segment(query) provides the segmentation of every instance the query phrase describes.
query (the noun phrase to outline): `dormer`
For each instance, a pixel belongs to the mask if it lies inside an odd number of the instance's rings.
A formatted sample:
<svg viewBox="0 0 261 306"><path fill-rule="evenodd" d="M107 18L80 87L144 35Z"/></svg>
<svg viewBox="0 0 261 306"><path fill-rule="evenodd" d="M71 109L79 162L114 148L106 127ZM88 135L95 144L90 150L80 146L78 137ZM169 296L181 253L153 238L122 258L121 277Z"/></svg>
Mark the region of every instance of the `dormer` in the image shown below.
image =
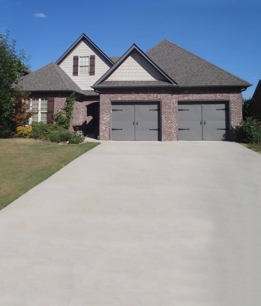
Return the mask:
<svg viewBox="0 0 261 306"><path fill-rule="evenodd" d="M92 90L91 86L114 65L113 61L100 49L83 33L68 49L56 62L65 73L83 90Z"/></svg>

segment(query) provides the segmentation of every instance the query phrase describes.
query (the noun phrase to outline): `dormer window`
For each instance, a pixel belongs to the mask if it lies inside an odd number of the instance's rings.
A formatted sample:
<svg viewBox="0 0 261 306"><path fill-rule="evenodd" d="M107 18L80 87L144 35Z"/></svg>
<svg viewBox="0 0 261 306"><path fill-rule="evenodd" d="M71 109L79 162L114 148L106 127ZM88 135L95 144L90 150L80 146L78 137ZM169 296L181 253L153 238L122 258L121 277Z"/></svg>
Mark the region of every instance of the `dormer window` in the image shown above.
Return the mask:
<svg viewBox="0 0 261 306"><path fill-rule="evenodd" d="M80 75L84 75L89 74L89 56L79 56L79 69Z"/></svg>

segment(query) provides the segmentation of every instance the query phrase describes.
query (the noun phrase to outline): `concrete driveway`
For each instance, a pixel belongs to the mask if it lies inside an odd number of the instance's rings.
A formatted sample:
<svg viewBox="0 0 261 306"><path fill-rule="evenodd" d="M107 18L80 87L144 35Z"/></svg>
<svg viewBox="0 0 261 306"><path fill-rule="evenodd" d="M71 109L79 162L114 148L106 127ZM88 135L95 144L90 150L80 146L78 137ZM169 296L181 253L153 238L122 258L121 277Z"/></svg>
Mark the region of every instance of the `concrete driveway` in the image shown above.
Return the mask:
<svg viewBox="0 0 261 306"><path fill-rule="evenodd" d="M106 142L82 156L11 204L0 212L0 306L7 306L146 306L256 306L261 304L261 156L236 143L222 142L175 142L171 143L119 142Z"/></svg>

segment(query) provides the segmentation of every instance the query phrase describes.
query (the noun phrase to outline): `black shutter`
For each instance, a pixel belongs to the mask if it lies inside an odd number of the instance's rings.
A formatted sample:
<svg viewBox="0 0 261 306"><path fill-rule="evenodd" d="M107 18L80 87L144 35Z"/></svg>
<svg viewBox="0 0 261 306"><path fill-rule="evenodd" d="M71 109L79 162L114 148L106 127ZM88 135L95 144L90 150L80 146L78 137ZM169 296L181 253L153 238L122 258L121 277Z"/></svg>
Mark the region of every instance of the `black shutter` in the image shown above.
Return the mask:
<svg viewBox="0 0 261 306"><path fill-rule="evenodd" d="M53 119L52 116L54 112L54 98L52 97L48 97L48 101L47 116L47 123L53 124L51 123L53 123Z"/></svg>
<svg viewBox="0 0 261 306"><path fill-rule="evenodd" d="M95 75L95 55L90 55L90 73L89 74L91 75Z"/></svg>
<svg viewBox="0 0 261 306"><path fill-rule="evenodd" d="M73 56L73 76L78 76L78 56Z"/></svg>

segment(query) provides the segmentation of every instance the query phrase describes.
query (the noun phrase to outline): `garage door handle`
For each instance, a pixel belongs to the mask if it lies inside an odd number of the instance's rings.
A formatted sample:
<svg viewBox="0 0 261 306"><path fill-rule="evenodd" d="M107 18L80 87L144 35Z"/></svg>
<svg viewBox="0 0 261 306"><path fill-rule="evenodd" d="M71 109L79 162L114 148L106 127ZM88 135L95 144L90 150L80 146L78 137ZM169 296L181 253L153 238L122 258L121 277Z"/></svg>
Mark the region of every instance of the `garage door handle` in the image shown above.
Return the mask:
<svg viewBox="0 0 261 306"><path fill-rule="evenodd" d="M200 121L200 125L202 125L202 121Z"/></svg>
<svg viewBox="0 0 261 306"><path fill-rule="evenodd" d="M133 125L135 125L135 121L133 121Z"/></svg>
<svg viewBox="0 0 261 306"><path fill-rule="evenodd" d="M206 121L204 121L204 125L206 125Z"/></svg>
<svg viewBox="0 0 261 306"><path fill-rule="evenodd" d="M138 125L138 121L137 120L136 125Z"/></svg>

